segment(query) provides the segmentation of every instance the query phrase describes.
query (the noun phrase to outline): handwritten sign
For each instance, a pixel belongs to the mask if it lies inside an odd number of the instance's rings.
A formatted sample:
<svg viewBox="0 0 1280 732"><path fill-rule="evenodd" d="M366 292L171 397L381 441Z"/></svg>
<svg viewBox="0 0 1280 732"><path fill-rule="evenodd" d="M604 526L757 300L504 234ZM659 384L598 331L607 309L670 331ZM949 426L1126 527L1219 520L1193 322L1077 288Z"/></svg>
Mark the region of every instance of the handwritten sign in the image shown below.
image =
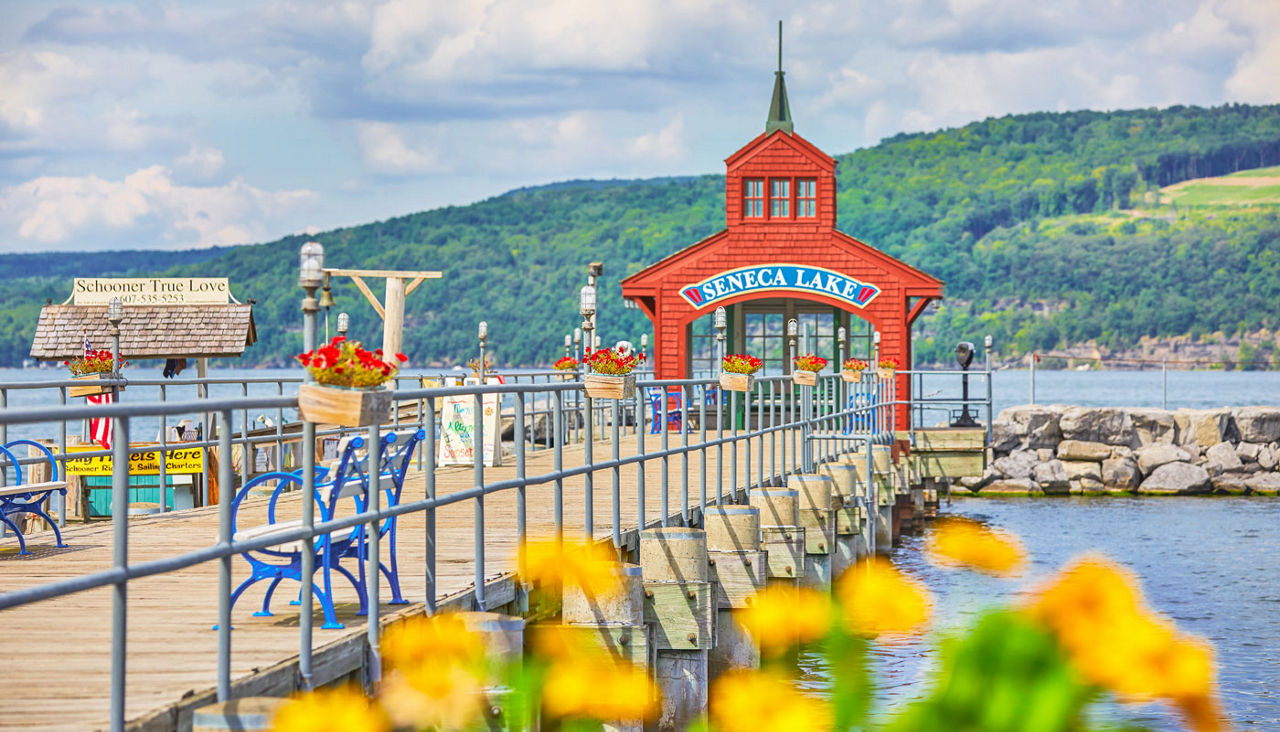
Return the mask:
<svg viewBox="0 0 1280 732"><path fill-rule="evenodd" d="M820 267L789 264L752 265L723 272L696 283L679 288L681 296L695 308L700 309L725 299L748 293L772 291L785 291L814 293L843 301L857 308L865 308L880 292L880 288L857 280L847 275Z"/></svg>
<svg viewBox="0 0 1280 732"><path fill-rule="evenodd" d="M166 462L166 474L202 474L204 469L203 454L202 448L184 448L176 447L169 450ZM111 476L113 472L113 461L110 455L92 457L74 458L69 457L65 464L67 475L94 476ZM130 475L159 475L159 452L131 453L129 463ZM97 445L67 445L68 454L101 451L101 447ZM136 443L129 447L143 447L154 446L154 443Z"/></svg>
<svg viewBox="0 0 1280 732"><path fill-rule="evenodd" d="M437 460L437 465L475 464L475 397L471 395L454 395L443 397L440 410L441 430ZM483 449L484 465L495 466L501 465L498 394L485 394L482 399L484 444Z"/></svg>
<svg viewBox="0 0 1280 732"><path fill-rule="evenodd" d="M194 305L227 304L230 300L229 278L75 278L73 285L73 304L80 306L107 306L111 299L118 297L125 306L158 305Z"/></svg>

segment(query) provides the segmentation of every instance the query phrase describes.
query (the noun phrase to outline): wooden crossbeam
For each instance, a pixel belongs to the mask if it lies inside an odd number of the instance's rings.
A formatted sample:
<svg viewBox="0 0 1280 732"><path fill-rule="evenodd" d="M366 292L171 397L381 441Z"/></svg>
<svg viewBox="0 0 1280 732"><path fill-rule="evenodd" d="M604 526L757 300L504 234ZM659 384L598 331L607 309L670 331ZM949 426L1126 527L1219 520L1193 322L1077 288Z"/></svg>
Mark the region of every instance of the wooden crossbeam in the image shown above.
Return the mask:
<svg viewBox="0 0 1280 732"><path fill-rule="evenodd" d="M383 306L373 294L360 275L348 273L345 275L350 276L360 290L364 295L381 318L385 319L385 314Z"/></svg>

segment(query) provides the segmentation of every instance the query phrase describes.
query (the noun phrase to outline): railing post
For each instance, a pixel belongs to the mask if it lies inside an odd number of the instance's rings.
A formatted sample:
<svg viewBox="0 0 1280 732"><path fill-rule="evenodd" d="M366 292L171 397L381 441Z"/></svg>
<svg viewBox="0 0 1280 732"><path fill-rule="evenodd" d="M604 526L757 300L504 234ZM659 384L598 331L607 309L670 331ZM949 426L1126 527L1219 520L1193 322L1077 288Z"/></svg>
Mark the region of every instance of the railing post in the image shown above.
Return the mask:
<svg viewBox="0 0 1280 732"><path fill-rule="evenodd" d="M642 458L636 465L637 471L638 529L643 531L646 527L646 480L644 455L646 450L645 445L645 401L646 387L640 387L636 391L634 398L635 404L635 422L637 441L637 452Z"/></svg>
<svg viewBox="0 0 1280 732"><path fill-rule="evenodd" d="M563 444L566 430L563 424L563 417L564 403L562 391L556 390L553 394L553 427L554 431L553 466L553 472L555 476L553 502L553 518L555 539L558 547L562 542L564 530L563 513Z"/></svg>
<svg viewBox="0 0 1280 732"><path fill-rule="evenodd" d="M587 542L591 542L594 537L594 507L593 464L593 446L594 400L590 395L586 395L584 399L586 410L586 416L584 428L584 464L588 469L584 476L584 530Z"/></svg>
<svg viewBox="0 0 1280 732"><path fill-rule="evenodd" d="M369 655L366 677L367 685L371 687L380 680L381 666L379 646L380 628L380 521L374 517L362 528L366 533L366 572L367 638ZM367 456L367 493L366 510L375 514L380 510L381 496L381 479L382 438L379 423L368 425L369 446ZM483 449L478 451L483 459ZM478 594L481 588L477 585Z"/></svg>
<svg viewBox="0 0 1280 732"><path fill-rule="evenodd" d="M621 418L620 400L613 398L611 412L612 423L611 428L611 442L612 458L615 464L612 469L611 492L612 508L611 519L611 529L613 544L616 552L622 552L621 527L620 529L621 517L620 473L621 467L616 463L620 458L620 427L619 423Z"/></svg>
<svg viewBox="0 0 1280 732"><path fill-rule="evenodd" d="M128 560L129 418L115 416L113 426L113 474L112 489L113 567L121 572L127 569ZM110 721L111 732L123 732L125 721L125 691L127 631L127 580L122 578L113 585L112 622Z"/></svg>
<svg viewBox="0 0 1280 732"><path fill-rule="evenodd" d="M527 487L524 482L526 475L526 434L524 421L525 413L525 393L521 391L515 394L514 436L516 455L516 477L520 482L517 488L517 545L522 551L526 541L526 507ZM535 393L535 409L536 407L536 391Z"/></svg>
<svg viewBox="0 0 1280 732"><path fill-rule="evenodd" d="M436 508L430 507L425 510L425 594L424 603L427 614L433 614L437 611L436 596L437 575L436 570ZM426 397L419 402L425 410L425 437L420 455L420 462L425 455L427 466L424 472L425 495L428 500L434 500L436 496L435 476L436 458L435 433L435 413L434 398ZM420 410L420 422L424 416Z"/></svg>
<svg viewBox="0 0 1280 732"><path fill-rule="evenodd" d="M475 554L474 589L476 608L481 611L487 610L484 585L485 573L484 508L484 497L482 493L474 498L474 516L473 539ZM484 486L484 444L483 393L478 390L474 397L473 432L475 439L473 445L473 463L474 487L481 492Z"/></svg>
<svg viewBox="0 0 1280 732"><path fill-rule="evenodd" d="M217 700L221 702L229 700L231 692L230 670L231 656L231 608L230 604L232 555L228 554L219 560L218 632L217 645ZM232 540L231 523L232 513L231 509L235 494L232 483L233 477L231 457L232 441L232 411L228 409L221 412L223 424L219 434L219 493L218 497L219 515L219 544L229 546Z"/></svg>

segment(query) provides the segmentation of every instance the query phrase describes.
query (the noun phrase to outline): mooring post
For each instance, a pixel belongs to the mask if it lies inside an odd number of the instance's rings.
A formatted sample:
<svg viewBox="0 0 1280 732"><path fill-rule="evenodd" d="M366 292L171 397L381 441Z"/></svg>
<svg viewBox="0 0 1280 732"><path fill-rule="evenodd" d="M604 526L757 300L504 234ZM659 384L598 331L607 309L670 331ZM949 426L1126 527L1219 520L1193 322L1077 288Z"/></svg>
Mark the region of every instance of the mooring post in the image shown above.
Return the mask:
<svg viewBox="0 0 1280 732"><path fill-rule="evenodd" d="M749 494L749 505L759 509L761 526L761 546L767 553L767 580L793 583L803 576L805 568L805 530L799 526L799 494L795 489L753 489Z"/></svg>
<svg viewBox="0 0 1280 732"><path fill-rule="evenodd" d="M811 473L788 476L787 487L797 490L799 526L804 530L804 571L799 584L820 589L829 589L832 579L832 556L835 540L835 516L833 512L833 489L830 479L824 475Z"/></svg>
<svg viewBox="0 0 1280 732"><path fill-rule="evenodd" d="M833 491L832 503L835 520L835 535L831 561L831 569L833 578L838 576L865 554L865 548L860 547L859 536L862 529L862 502L859 498L863 491L859 474L859 467L855 462L827 462L819 470L831 480Z"/></svg>
<svg viewBox="0 0 1280 732"><path fill-rule="evenodd" d="M765 586L768 555L760 549L760 510L752 506L723 505L707 508L704 518L708 554L709 576L715 587L716 603L715 645L709 652L709 673L712 680L726 671L759 667L760 655L757 643L734 619L748 604L749 598Z"/></svg>
<svg viewBox="0 0 1280 732"><path fill-rule="evenodd" d="M655 679L662 698L657 724L659 730L682 730L705 716L708 700L708 650L714 646L714 621L712 584L709 580L706 535L703 530L681 527L646 529L640 533L639 556L644 578L645 604L645 621L652 625L656 652Z"/></svg>
<svg viewBox="0 0 1280 732"><path fill-rule="evenodd" d="M482 688L484 721L481 728L495 730L528 728L528 720L510 719L508 710L512 689L504 684L502 669L512 664L521 663L523 658L525 620L520 617L491 612L476 611L458 613L458 617L468 632L478 637L485 651L486 665L489 671Z"/></svg>

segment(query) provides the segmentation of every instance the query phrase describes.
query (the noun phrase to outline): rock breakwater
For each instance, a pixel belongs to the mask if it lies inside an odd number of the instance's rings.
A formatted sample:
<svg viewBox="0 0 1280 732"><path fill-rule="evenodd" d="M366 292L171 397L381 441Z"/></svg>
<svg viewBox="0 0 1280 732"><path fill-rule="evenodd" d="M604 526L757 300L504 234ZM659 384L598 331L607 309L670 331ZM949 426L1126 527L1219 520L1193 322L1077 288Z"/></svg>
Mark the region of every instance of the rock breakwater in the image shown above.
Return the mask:
<svg viewBox="0 0 1280 732"><path fill-rule="evenodd" d="M1280 407L1259 406L1197 410L1051 405L1025 405L1004 409L992 424L992 462L982 477L961 479L960 486L981 494L1026 495L1121 494L1179 495L1212 493L1278 495L1280 481Z"/></svg>

